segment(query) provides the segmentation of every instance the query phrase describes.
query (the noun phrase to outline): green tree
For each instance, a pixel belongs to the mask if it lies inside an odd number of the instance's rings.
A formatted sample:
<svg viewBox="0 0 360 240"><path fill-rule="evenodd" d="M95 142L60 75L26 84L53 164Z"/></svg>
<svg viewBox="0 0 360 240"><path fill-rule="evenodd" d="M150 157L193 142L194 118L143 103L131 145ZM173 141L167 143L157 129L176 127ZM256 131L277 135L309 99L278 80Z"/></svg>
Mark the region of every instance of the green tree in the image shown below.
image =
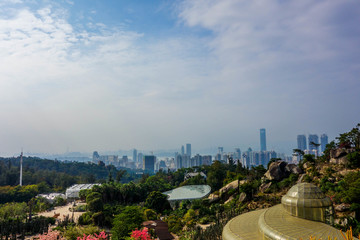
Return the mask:
<svg viewBox="0 0 360 240"><path fill-rule="evenodd" d="M210 185L213 191L220 189L223 185L223 180L224 180L226 176L226 172L225 167L221 162L217 161L215 161L211 166L209 171L208 174L207 181L208 185Z"/></svg>
<svg viewBox="0 0 360 240"><path fill-rule="evenodd" d="M158 191L154 191L150 193L146 199L145 204L146 207L154 210L160 213L161 213L165 210L171 209L170 205L167 199L167 196Z"/></svg>
<svg viewBox="0 0 360 240"><path fill-rule="evenodd" d="M93 193L88 194L86 198L87 206L88 206L88 210L92 212L99 212L103 210L103 206L102 197L100 193L96 192L91 192Z"/></svg>
<svg viewBox="0 0 360 240"><path fill-rule="evenodd" d="M131 232L131 231L137 228L139 229L140 228L143 221L144 221L142 209L138 206L126 206L124 210L119 214L115 216L113 223L113 227L111 231L112 233L112 239L118 240L128 238Z"/></svg>

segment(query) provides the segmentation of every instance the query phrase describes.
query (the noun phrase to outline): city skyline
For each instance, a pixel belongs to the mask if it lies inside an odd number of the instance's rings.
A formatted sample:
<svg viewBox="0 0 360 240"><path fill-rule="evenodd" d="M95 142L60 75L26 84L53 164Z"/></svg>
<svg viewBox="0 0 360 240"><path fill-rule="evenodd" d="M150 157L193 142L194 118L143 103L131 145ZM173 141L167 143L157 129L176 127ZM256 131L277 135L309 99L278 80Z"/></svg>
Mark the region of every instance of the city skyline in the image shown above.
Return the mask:
<svg viewBox="0 0 360 240"><path fill-rule="evenodd" d="M126 1L43 1L3 0L0 4L0 109L2 113L0 120L0 156L18 155L22 147L25 152L48 153L108 151L120 149L175 149L187 142L192 143L192 156L200 149L213 149L222 146L226 149L239 148L243 151L250 147L255 150L259 148L259 128L267 129L267 149L289 154L296 145L297 134L326 133L330 141L359 122L360 58L360 31L358 25L360 18L360 2L355 0L343 1L332 0L324 1L307 0L301 1L188 0Z"/></svg>

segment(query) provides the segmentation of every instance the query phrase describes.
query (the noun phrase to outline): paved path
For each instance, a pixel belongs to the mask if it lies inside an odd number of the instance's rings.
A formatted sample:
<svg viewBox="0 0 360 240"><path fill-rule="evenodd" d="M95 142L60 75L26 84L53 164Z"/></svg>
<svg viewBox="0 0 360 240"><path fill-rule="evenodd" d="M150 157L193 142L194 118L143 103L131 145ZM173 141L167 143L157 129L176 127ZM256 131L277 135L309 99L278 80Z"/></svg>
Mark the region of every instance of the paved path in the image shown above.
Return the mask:
<svg viewBox="0 0 360 240"><path fill-rule="evenodd" d="M69 215L70 219L72 216L72 212L68 209L71 208L73 205L73 203L68 203L68 204L64 206L56 207L51 211L38 213L39 216L52 217L53 217L56 215L58 215L57 219L62 220L64 220L65 216ZM76 223L79 217L80 216L86 212L74 212L74 219ZM81 205L85 205L85 203L81 202L75 204L78 206Z"/></svg>

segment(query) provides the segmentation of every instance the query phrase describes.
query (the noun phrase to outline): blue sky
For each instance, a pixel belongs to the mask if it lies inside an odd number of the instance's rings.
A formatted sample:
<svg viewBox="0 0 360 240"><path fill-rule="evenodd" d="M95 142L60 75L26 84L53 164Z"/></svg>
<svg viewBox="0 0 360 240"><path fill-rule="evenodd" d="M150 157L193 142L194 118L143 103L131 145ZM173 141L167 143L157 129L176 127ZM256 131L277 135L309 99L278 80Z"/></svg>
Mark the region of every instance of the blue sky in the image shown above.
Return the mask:
<svg viewBox="0 0 360 240"><path fill-rule="evenodd" d="M296 134L327 133L331 139L355 126L360 120L360 46L360 1L317 0L289 1L257 0L252 1L234 0L130 1L91 0L69 1L2 0L0 4L0 99L1 119L0 155L13 155L22 147L28 152L60 153L67 150L87 152L135 148L149 150L178 148L188 142L192 143L194 153L210 147L224 146L226 151L232 151L234 147L259 149L259 128L267 128L267 148L289 153L296 146Z"/></svg>

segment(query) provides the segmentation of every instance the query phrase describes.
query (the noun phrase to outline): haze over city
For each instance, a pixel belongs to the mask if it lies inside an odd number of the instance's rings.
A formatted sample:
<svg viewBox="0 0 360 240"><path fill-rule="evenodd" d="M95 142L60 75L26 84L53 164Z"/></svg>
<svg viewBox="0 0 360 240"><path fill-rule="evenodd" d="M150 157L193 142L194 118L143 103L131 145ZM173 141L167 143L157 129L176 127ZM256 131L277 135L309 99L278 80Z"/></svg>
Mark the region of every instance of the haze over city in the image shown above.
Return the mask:
<svg viewBox="0 0 360 240"><path fill-rule="evenodd" d="M328 134L329 141L360 123L360 47L360 2L355 0L343 1L334 0L272 1L267 0L247 1L234 0L134 1L69 0L57 1L37 1L3 0L0 4L0 99L1 119L0 156L18 154L23 147L27 152L59 153L67 151L87 152L137 148L146 150L177 149L185 143L192 143L193 152L220 146L230 149L238 147L245 151L248 147L259 150L259 128L266 128L268 149L288 153L295 147L297 134Z"/></svg>

